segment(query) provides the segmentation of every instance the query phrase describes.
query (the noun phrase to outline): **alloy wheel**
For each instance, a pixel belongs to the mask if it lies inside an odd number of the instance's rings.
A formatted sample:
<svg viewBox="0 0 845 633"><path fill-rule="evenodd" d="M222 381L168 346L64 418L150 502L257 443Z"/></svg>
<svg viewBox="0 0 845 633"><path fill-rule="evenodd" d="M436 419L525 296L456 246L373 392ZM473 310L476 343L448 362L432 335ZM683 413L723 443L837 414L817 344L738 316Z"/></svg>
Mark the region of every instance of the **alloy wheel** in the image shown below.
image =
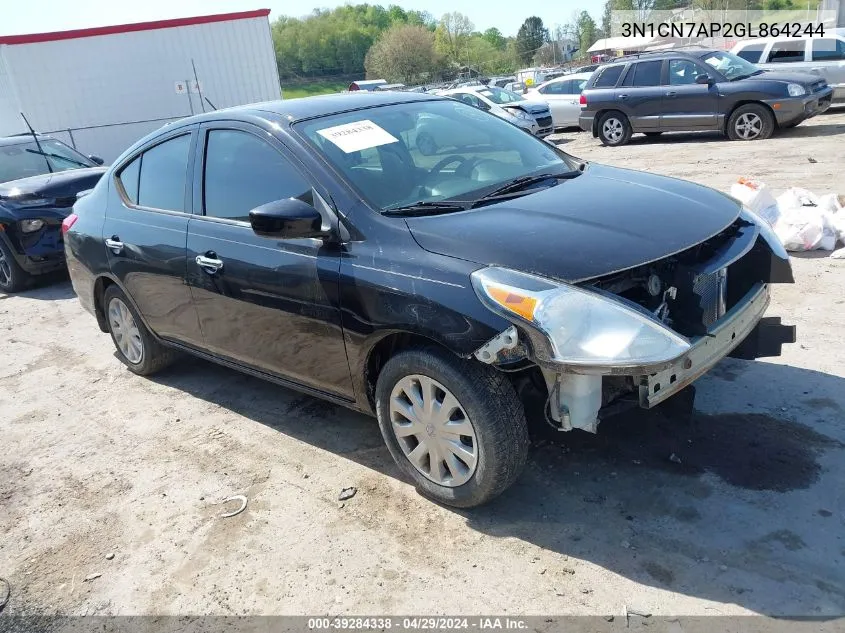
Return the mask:
<svg viewBox="0 0 845 633"><path fill-rule="evenodd" d="M143 343L139 329L131 312L124 302L118 298L112 298L109 303L108 312L110 328L116 345L125 358L134 365L140 364L143 358Z"/></svg>
<svg viewBox="0 0 845 633"><path fill-rule="evenodd" d="M0 287L9 287L12 282L12 272L10 263L6 257L4 251L0 248Z"/></svg>
<svg viewBox="0 0 845 633"><path fill-rule="evenodd" d="M744 140L751 140L759 136L763 128L763 122L759 115L752 112L747 112L739 116L735 124L735 130L738 136Z"/></svg>
<svg viewBox="0 0 845 633"><path fill-rule="evenodd" d="M610 118L605 121L603 125L603 133L606 139L614 143L619 141L622 137L624 133L624 127L621 121L616 118Z"/></svg>
<svg viewBox="0 0 845 633"><path fill-rule="evenodd" d="M398 381L391 392L389 410L391 427L401 449L411 464L424 476L435 483L448 487L457 487L467 482L475 472L478 460L478 443L473 425L457 398L439 382L423 375L409 375Z"/></svg>

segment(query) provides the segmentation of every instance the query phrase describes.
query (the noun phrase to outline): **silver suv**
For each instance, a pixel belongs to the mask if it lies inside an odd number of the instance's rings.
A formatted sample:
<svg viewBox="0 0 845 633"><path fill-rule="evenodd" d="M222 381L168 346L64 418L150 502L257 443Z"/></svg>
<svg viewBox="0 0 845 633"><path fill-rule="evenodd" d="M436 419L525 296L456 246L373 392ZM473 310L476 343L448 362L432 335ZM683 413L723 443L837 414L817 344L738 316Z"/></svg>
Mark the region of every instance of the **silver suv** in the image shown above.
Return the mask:
<svg viewBox="0 0 845 633"><path fill-rule="evenodd" d="M811 72L824 78L833 89L833 104L845 104L845 32L829 33L823 37L783 38L759 38L739 41L730 52L767 70Z"/></svg>

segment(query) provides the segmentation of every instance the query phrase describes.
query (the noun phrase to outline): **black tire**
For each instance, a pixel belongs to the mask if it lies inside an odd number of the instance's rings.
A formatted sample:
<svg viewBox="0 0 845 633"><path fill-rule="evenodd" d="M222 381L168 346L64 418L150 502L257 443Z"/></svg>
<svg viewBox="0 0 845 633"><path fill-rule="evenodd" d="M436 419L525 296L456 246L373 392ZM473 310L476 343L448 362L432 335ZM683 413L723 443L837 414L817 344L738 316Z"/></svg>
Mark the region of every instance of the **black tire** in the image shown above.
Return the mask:
<svg viewBox="0 0 845 633"><path fill-rule="evenodd" d="M728 119L726 132L730 139L736 141L742 141L763 140L771 137L775 129L775 122L774 117L769 109L761 104L745 104L735 109Z"/></svg>
<svg viewBox="0 0 845 633"><path fill-rule="evenodd" d="M454 507L467 508L480 505L499 495L517 480L527 459L529 436L523 407L512 385L503 374L476 361L461 359L437 348L403 350L386 362L378 378L375 395L377 416L382 434L390 452L400 469L416 486L419 492L437 502ZM413 465L399 444L391 419L390 404L391 394L403 379L415 375L430 378L449 390L465 413L475 435L473 443L476 459L474 471L465 483L453 486L437 484ZM430 437L433 432L428 424L425 428ZM448 469L446 462L441 460L441 464ZM432 455L426 453L429 463Z"/></svg>
<svg viewBox="0 0 845 633"><path fill-rule="evenodd" d="M178 352L162 345L155 340L140 318L132 304L121 289L116 285L110 285L106 290L103 297L103 308L108 325L108 329L116 349L118 357L133 373L143 376L151 375L170 365L178 356ZM124 350L118 339L121 335L118 321L112 313L113 302L120 302L131 317L132 322L137 330L137 338L131 336L140 347L140 358L130 358ZM130 336L127 332L123 336Z"/></svg>
<svg viewBox="0 0 845 633"><path fill-rule="evenodd" d="M661 135L662 135L663 131L655 131L651 132L646 132L644 133L646 137L657 137Z"/></svg>
<svg viewBox="0 0 845 633"><path fill-rule="evenodd" d="M622 113L618 111L611 111L606 113L599 119L598 126L598 138L605 146L620 146L626 144L630 139L633 132L628 118Z"/></svg>
<svg viewBox="0 0 845 633"><path fill-rule="evenodd" d="M0 291L7 293L14 293L19 292L27 288L31 282L32 276L22 269L18 264L11 251L3 239L0 239Z"/></svg>

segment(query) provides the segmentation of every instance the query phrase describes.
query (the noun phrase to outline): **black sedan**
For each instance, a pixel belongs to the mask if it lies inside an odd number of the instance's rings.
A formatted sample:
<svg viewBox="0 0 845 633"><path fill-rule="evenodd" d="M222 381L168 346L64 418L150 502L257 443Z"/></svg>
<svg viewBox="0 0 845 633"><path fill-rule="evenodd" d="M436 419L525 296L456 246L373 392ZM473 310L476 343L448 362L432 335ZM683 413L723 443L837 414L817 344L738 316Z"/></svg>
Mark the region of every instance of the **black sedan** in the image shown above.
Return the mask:
<svg viewBox="0 0 845 633"><path fill-rule="evenodd" d="M69 213L78 193L93 188L106 169L100 166L103 161L96 156L86 157L58 140L45 136L20 135L11 137L0 138L0 291L16 292L26 287L32 277L64 268L65 263L60 225Z"/></svg>
<svg viewBox="0 0 845 633"><path fill-rule="evenodd" d="M454 100L406 93L338 95L260 104L204 114L161 128L124 153L91 193L78 201L66 223L66 255L74 288L131 371L145 376L164 368L181 350L376 416L388 447L402 470L423 493L443 503L466 507L486 502L515 482L526 459L529 437L525 411L539 411L555 429L596 431L601 416L620 405L652 407L678 392L730 352L747 358L776 354L794 330L762 316L769 302L769 283L793 281L788 258L768 225L726 195L688 182L582 162L502 120ZM419 150L415 133L420 116L430 125L465 130L433 156Z"/></svg>

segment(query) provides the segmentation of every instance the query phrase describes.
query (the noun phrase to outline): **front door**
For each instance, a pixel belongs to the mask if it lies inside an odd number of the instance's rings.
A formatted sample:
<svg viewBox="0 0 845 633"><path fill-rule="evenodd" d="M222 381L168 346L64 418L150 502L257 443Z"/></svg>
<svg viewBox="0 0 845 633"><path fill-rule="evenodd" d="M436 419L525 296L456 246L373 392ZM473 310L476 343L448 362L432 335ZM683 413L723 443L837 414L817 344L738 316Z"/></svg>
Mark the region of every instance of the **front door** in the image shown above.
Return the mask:
<svg viewBox="0 0 845 633"><path fill-rule="evenodd" d="M147 324L160 337L197 346L203 342L190 292L185 284L186 264L186 236L190 213L190 197L189 178L191 149L197 135L196 129L184 128L163 137L161 142L140 153L119 169L110 195L119 198L119 203L109 205L103 228L111 271L127 291Z"/></svg>
<svg viewBox="0 0 845 633"><path fill-rule="evenodd" d="M268 202L294 197L313 202L314 192L307 176L280 142L259 128L246 124L220 123L201 126L199 159L194 172L194 216L189 224L187 242L188 280L207 350L245 365L351 400L353 391L343 338L337 294L340 250L317 239L285 240L256 236L247 219L250 210Z"/></svg>
<svg viewBox="0 0 845 633"><path fill-rule="evenodd" d="M668 131L677 130L718 130L717 110L718 102L718 88L714 85L695 83L699 76L709 76L705 67L687 59L669 59L668 64L668 75L664 83L661 122L661 129Z"/></svg>

